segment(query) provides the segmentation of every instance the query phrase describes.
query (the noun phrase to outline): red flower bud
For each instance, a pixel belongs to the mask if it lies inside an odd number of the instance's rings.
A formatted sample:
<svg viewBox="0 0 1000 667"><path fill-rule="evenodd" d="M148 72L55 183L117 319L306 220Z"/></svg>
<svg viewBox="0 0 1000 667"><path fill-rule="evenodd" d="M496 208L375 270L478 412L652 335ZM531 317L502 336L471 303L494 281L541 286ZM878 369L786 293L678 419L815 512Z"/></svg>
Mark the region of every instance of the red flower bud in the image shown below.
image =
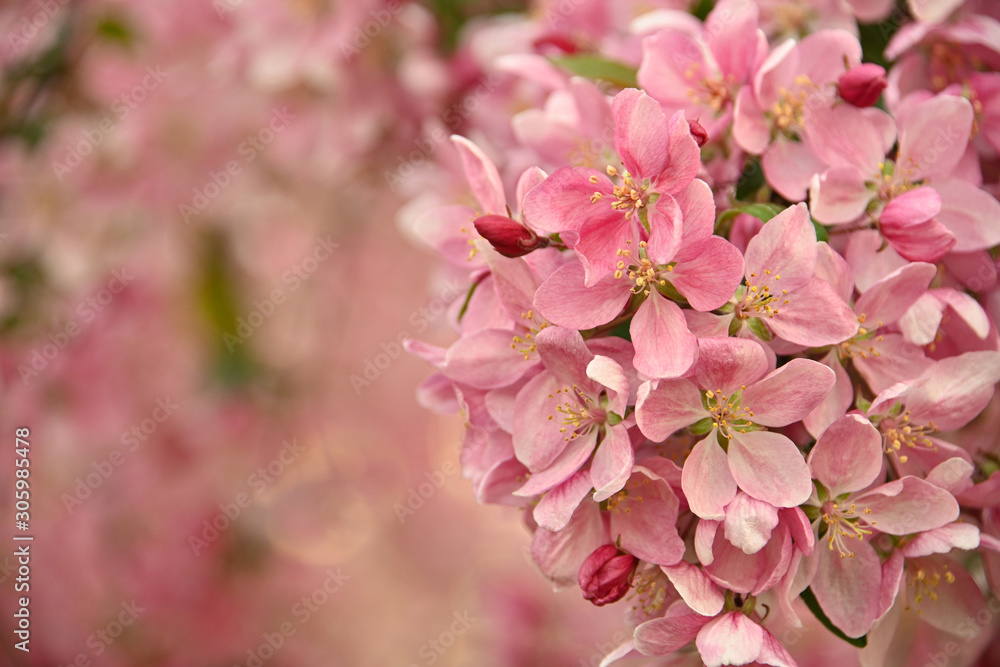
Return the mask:
<svg viewBox="0 0 1000 667"><path fill-rule="evenodd" d="M513 258L523 256L536 249L548 245L548 239L540 237L520 223L505 216L490 214L478 218L473 222L477 230L501 255Z"/></svg>
<svg viewBox="0 0 1000 667"><path fill-rule="evenodd" d="M871 63L865 63L846 71L840 76L838 84L840 97L853 106L863 108L875 105L882 91L888 86L885 69L878 65Z"/></svg>
<svg viewBox="0 0 1000 667"><path fill-rule="evenodd" d="M709 135L703 126L698 121L692 120L688 121L691 133L700 147L702 147L709 139Z"/></svg>
<svg viewBox="0 0 1000 667"><path fill-rule="evenodd" d="M578 581L586 599L599 606L618 601L628 592L637 562L634 556L621 552L615 545L607 544L596 549L584 562L579 570Z"/></svg>

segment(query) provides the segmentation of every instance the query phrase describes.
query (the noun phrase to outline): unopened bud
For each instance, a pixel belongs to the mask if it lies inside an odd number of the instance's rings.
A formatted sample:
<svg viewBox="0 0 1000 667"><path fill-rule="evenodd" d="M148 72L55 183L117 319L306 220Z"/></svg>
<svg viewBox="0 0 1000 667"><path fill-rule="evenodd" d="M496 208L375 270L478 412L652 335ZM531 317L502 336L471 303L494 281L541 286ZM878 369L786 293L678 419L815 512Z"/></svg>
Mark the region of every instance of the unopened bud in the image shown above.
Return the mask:
<svg viewBox="0 0 1000 667"><path fill-rule="evenodd" d="M874 106L882 92L888 85L885 69L878 65L871 63L865 63L844 72L839 79L838 86L840 97L853 106L864 108Z"/></svg>
<svg viewBox="0 0 1000 667"><path fill-rule="evenodd" d="M621 552L615 545L607 544L595 550L583 563L578 573L578 582L584 593L584 597L595 605L600 606L617 601L626 595L631 585L631 581L638 561L634 556Z"/></svg>
<svg viewBox="0 0 1000 667"><path fill-rule="evenodd" d="M478 217L474 222L477 231L502 255L513 258L523 256L536 249L548 245L548 239L540 237L520 223L508 217L494 214Z"/></svg>
<svg viewBox="0 0 1000 667"><path fill-rule="evenodd" d="M697 120L688 120L691 133L700 147L702 147L709 139L709 135L703 126Z"/></svg>

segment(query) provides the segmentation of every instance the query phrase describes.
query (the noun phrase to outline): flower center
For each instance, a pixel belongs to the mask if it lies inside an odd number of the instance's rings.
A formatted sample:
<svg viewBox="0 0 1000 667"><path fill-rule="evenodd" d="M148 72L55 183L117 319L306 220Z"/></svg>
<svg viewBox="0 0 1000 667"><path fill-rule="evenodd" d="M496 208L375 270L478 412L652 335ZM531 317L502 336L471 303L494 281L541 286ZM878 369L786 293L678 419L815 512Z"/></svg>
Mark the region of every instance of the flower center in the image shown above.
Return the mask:
<svg viewBox="0 0 1000 667"><path fill-rule="evenodd" d="M850 358L860 357L866 360L869 356L876 357L880 357L880 352L872 345L866 343L873 338L873 332L862 326L860 326L857 334L839 344L839 355L842 360ZM865 313L857 317L860 324L864 324L866 318ZM874 335L876 341L881 342L883 339L883 335ZM880 320L876 326L876 330L884 324Z"/></svg>
<svg viewBox="0 0 1000 667"><path fill-rule="evenodd" d="M896 454L901 463L906 463L908 459L907 454L900 454L904 446L910 449L920 449L926 451L935 452L939 449L927 435L937 432L937 428L931 420L926 426L912 424L910 420L909 411L905 411L900 417L884 419L879 425L883 435L883 448L887 455Z"/></svg>
<svg viewBox="0 0 1000 667"><path fill-rule="evenodd" d="M751 274L742 299L737 305L735 311L736 316L741 319L752 317L766 316L772 318L781 312L776 306L788 304L787 290L782 289L779 296L776 287L773 293L767 281L773 280L776 282L780 280L780 274L772 275L770 270L765 269L765 276L762 284L758 285L756 272Z"/></svg>
<svg viewBox="0 0 1000 667"><path fill-rule="evenodd" d="M689 86L686 94L693 104L709 107L717 115L731 105L732 101L731 87L737 82L733 75L711 77L703 75L701 71L701 64L693 61L685 71L683 76Z"/></svg>
<svg viewBox="0 0 1000 667"><path fill-rule="evenodd" d="M908 585L910 596L917 605L922 604L924 600L937 601L938 597L936 589L943 579L947 584L952 584L956 581L954 574L948 570L947 564L941 566L941 571L926 569L922 566L908 571ZM919 608L916 610L918 615L922 614L923 609ZM911 606L907 603L906 610L910 610Z"/></svg>
<svg viewBox="0 0 1000 667"><path fill-rule="evenodd" d="M744 434L750 429L755 427L751 420L754 415L753 411L740 406L742 398L742 391L738 391L730 396L725 395L720 388L719 390L709 390L705 392L705 398L706 408L710 414L713 424L727 439L731 439L734 430Z"/></svg>
<svg viewBox="0 0 1000 667"><path fill-rule="evenodd" d="M771 107L771 114L774 126L779 131L788 134L803 127L805 103L810 93L815 87L807 76L801 75L795 79L796 86L792 91L783 87L779 88L779 98Z"/></svg>
<svg viewBox="0 0 1000 667"><path fill-rule="evenodd" d="M647 190L649 185L637 183L630 174L626 172L621 177L622 185L613 185L613 195L616 199L611 204L613 209L625 212L625 220L630 220L632 215L645 206L648 200ZM604 193L596 192L590 197L591 204L603 200ZM618 177L620 173L610 164L607 168L607 174L612 178ZM600 181L595 174L589 179L592 184L596 184Z"/></svg>
<svg viewBox="0 0 1000 667"><path fill-rule="evenodd" d="M634 592L626 599L630 601L636 599L633 609L641 609L648 617L656 614L662 607L666 597L667 591L670 586L666 576L658 566L636 573L633 582Z"/></svg>
<svg viewBox="0 0 1000 667"><path fill-rule="evenodd" d="M574 384L572 388L565 387L548 396L553 398L561 394L570 399L558 405L555 410L561 417L560 433L569 433L563 439L568 442L589 433L595 428L605 424L607 413L596 398L590 396ZM556 414L549 414L548 420L556 421Z"/></svg>
<svg viewBox="0 0 1000 667"><path fill-rule="evenodd" d="M523 325L527 331L526 333L513 336L511 346L511 348L520 352L526 361L531 361L537 359L537 355L533 357L537 351L537 347L534 339L541 330L548 327L549 323L535 317L534 311L529 309L527 312L521 313L521 318L527 321Z"/></svg>
<svg viewBox="0 0 1000 667"><path fill-rule="evenodd" d="M827 527L826 537L831 551L837 550L841 558L849 557L853 558L855 554L847 542L852 539L863 540L866 535L870 535L873 531L868 528L875 525L875 521L868 522L864 519L864 515L871 514L871 509L865 508L859 515L855 504L845 505L830 501L823 506L824 511L822 518Z"/></svg>
<svg viewBox="0 0 1000 667"><path fill-rule="evenodd" d="M647 246L647 241L639 241L639 260L632 261L632 248L618 249L615 254L620 258L617 262L614 275L617 280L625 277L634 284L631 290L634 294L640 294L649 295L651 286L659 285L663 286L667 284L666 280L660 277L662 271L673 272L673 265L657 267L647 256L645 250ZM631 244L631 239L626 243Z"/></svg>

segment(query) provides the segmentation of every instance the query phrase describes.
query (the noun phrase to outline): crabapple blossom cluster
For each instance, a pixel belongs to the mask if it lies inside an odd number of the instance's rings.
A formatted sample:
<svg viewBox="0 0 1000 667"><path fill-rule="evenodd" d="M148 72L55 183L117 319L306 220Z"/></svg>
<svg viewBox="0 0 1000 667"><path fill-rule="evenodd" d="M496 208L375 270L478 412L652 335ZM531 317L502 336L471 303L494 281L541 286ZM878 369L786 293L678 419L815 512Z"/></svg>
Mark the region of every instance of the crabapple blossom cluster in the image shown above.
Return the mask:
<svg viewBox="0 0 1000 667"><path fill-rule="evenodd" d="M790 666L805 644L858 652L832 664L921 665L947 645L949 664L972 664L985 649L997 614L980 614L1000 591L1000 404L993 394L1000 377L997 175L1000 171L1000 12L988 2L785 2L721 0L703 19L686 12L686 3L577 3L570 12L545 5L533 19L480 29L470 40L490 43L493 60L478 65L505 78L490 106L510 113L471 125L425 168L411 229L445 259L443 271L464 276L469 290L450 310L458 338L447 349L409 340L409 349L436 367L418 395L432 410L460 412L467 426L461 465L479 502L517 506L532 534L531 555L542 573L560 587L577 586L593 605L622 604L631 636L603 660L670 655L673 664ZM883 42L860 41L858 22L877 23Z"/></svg>

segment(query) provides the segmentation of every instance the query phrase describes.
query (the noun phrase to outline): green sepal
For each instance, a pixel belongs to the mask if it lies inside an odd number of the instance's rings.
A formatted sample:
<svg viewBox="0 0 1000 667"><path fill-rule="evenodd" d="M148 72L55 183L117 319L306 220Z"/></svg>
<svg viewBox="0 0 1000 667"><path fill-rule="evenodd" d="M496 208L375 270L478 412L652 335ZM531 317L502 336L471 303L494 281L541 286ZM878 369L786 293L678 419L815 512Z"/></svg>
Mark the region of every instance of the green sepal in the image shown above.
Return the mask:
<svg viewBox="0 0 1000 667"><path fill-rule="evenodd" d="M871 407L871 402L866 399L862 396L858 395L855 402L856 408L867 414Z"/></svg>
<svg viewBox="0 0 1000 667"><path fill-rule="evenodd" d="M816 489L818 498L821 503L825 503L829 498L829 492L823 484L818 480L814 480L814 484Z"/></svg>
<svg viewBox="0 0 1000 667"><path fill-rule="evenodd" d="M806 505L801 507L802 510L807 517L811 523L819 519L822 514L821 508L814 506L810 505Z"/></svg>
<svg viewBox="0 0 1000 667"><path fill-rule="evenodd" d="M690 432L694 435L704 435L710 432L713 427L714 429L714 420L710 417L706 417L699 420L690 426L688 427Z"/></svg>
<svg viewBox="0 0 1000 667"><path fill-rule="evenodd" d="M780 206L770 203L749 203L737 206L738 211L755 217L766 223L770 220L782 210Z"/></svg>
<svg viewBox="0 0 1000 667"><path fill-rule="evenodd" d="M607 412L607 424L611 426L615 426L623 421L623 417L612 411Z"/></svg>
<svg viewBox="0 0 1000 667"><path fill-rule="evenodd" d="M771 341L773 336L764 323L760 318L747 318L747 326L757 337L766 342Z"/></svg>

